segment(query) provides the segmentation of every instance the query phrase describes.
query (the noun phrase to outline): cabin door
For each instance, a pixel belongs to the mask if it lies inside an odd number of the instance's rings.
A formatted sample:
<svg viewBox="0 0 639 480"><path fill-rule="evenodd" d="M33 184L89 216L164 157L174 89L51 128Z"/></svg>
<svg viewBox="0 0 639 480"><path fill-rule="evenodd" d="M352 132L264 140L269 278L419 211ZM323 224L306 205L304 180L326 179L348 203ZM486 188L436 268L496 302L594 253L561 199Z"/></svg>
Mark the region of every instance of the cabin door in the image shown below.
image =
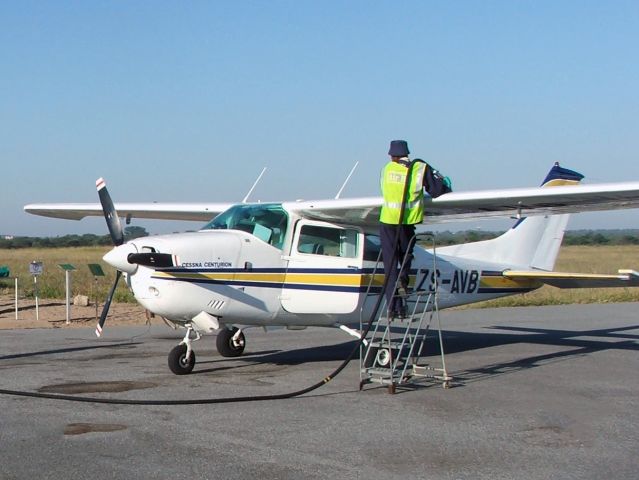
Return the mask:
<svg viewBox="0 0 639 480"><path fill-rule="evenodd" d="M281 304L284 309L293 313L311 313L342 314L354 312L358 308L362 279L362 246L364 235L357 229L350 227L341 227L323 222L300 220L295 227L295 231L281 295Z"/></svg>

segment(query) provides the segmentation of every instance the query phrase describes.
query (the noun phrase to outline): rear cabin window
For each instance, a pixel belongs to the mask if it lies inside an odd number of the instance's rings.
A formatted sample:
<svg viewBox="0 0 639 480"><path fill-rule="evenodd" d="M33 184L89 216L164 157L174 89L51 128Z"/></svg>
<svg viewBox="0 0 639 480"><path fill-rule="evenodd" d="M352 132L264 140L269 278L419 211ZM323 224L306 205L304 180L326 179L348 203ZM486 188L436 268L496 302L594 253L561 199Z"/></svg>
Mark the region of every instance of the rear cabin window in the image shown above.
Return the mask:
<svg viewBox="0 0 639 480"><path fill-rule="evenodd" d="M365 234L364 255L364 260L369 261L381 261L382 259L380 254L381 250L381 241L379 235L369 234Z"/></svg>
<svg viewBox="0 0 639 480"><path fill-rule="evenodd" d="M346 229L312 225L303 225L301 229L297 249L299 253L331 256L349 258L356 258L358 255L358 231L354 229Z"/></svg>

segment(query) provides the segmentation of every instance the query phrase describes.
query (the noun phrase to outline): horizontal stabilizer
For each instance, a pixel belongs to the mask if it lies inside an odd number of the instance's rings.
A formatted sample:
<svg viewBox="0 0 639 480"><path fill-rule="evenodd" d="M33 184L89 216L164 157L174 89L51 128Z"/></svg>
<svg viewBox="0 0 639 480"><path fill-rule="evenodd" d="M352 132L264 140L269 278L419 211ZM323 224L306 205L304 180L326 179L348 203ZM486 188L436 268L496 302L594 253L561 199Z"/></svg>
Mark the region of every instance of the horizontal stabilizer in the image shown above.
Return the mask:
<svg viewBox="0 0 639 480"><path fill-rule="evenodd" d="M633 270L623 269L616 274L594 274L580 273L533 271L524 271L508 270L501 273L504 277L515 280L534 280L559 288L591 288L614 287L639 287L639 272Z"/></svg>

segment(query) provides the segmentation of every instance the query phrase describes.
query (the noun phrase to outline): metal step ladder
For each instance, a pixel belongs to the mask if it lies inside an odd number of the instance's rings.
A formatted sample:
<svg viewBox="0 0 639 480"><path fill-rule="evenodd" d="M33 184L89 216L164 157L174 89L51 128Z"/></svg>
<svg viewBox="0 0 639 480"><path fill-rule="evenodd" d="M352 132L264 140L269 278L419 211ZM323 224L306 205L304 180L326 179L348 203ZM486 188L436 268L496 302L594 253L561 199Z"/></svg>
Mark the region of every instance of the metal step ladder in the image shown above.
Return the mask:
<svg viewBox="0 0 639 480"><path fill-rule="evenodd" d="M408 307L406 317L389 316L385 298L381 305L380 312L360 350L360 390L368 383L376 383L388 386L389 393L394 394L397 387L408 386L418 382L431 381L440 382L444 388L449 388L453 379L447 372L439 312L437 300L438 296L437 285L433 284L431 289L410 291L403 297ZM436 367L424 362L422 358L427 352L427 345L434 342L430 327L435 327L438 336L441 366ZM433 245L433 271L436 271L436 259L434 235L428 234L417 236L431 238Z"/></svg>

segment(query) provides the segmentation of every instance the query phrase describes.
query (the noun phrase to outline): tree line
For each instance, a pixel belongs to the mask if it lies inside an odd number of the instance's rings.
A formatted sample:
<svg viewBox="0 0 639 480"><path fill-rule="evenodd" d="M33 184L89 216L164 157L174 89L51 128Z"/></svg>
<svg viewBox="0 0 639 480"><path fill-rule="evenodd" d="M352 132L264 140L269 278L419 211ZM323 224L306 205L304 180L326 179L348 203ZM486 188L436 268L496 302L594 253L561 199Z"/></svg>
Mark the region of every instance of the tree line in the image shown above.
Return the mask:
<svg viewBox="0 0 639 480"><path fill-rule="evenodd" d="M26 236L4 237L0 238L0 248L5 249L36 248L51 248L74 247L107 246L112 245L112 241L109 235L82 234L83 235L71 234L67 235L54 237L34 237ZM145 228L136 226L129 226L124 228L125 241L149 235Z"/></svg>
<svg viewBox="0 0 639 480"><path fill-rule="evenodd" d="M621 229L619 230L578 230L566 231L563 241L563 245L639 245L639 229ZM473 242L491 239L496 237L504 233L503 231L490 231L468 230L456 232L445 231L436 233L436 244L442 246Z"/></svg>
<svg viewBox="0 0 639 480"><path fill-rule="evenodd" d="M0 238L0 248L5 249L34 248L45 248L99 246L111 246L112 242L109 235L82 234L84 235L67 235L55 237L33 237L23 236L8 238ZM621 230L579 230L567 231L564 237L563 245L639 245L639 229L623 229ZM436 233L436 245L449 245L479 241L495 238L504 232L498 232L472 230L454 232L446 231ZM124 230L126 240L149 235L144 227L128 226Z"/></svg>

